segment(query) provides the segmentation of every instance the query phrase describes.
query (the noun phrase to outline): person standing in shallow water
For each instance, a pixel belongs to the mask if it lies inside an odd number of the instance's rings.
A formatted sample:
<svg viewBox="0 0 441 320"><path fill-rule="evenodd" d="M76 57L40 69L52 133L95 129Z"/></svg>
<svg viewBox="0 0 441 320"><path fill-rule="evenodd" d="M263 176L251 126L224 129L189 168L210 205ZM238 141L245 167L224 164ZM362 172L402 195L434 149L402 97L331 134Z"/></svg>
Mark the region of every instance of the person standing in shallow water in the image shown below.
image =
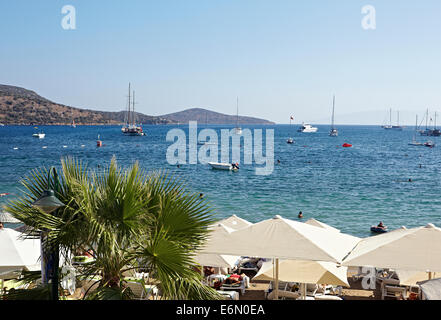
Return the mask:
<svg viewBox="0 0 441 320"><path fill-rule="evenodd" d="M298 215L298 218L303 218L303 214L301 210Z"/></svg>

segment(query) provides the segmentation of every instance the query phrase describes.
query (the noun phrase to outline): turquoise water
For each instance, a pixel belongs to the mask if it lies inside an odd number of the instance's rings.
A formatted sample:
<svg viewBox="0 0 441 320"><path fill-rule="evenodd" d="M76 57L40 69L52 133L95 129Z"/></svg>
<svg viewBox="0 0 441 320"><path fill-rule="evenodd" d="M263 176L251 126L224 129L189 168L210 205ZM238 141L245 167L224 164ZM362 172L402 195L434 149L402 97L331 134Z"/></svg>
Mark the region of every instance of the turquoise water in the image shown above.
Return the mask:
<svg viewBox="0 0 441 320"><path fill-rule="evenodd" d="M175 126L143 126L147 136L141 137L123 136L118 126L80 126L73 128L62 126L39 127L47 136L43 139L32 138L35 128L28 126L12 126L0 127L0 193L7 192L13 194L0 199L0 204L20 193L19 179L35 168L41 166L59 165L61 157L71 155L87 162L90 168L98 168L110 162L111 157L115 155L120 165L127 166L138 160L143 168L150 170L164 169L185 180L190 190L203 193L215 208L219 219L235 214L254 223L278 215L296 220L299 211L303 212L305 221L312 217L338 228L347 233L362 237L370 236L369 227L381 220L392 229L403 226L412 227L433 223L441 227L441 192L440 175L441 143L434 148L408 146L413 134L413 128L407 128L403 131L384 130L378 126L339 126L339 137L328 137L329 126L318 126L320 132L313 134L295 133L296 126L277 125L243 127L253 129L274 129L274 145L275 161L280 160L280 164L275 164L274 172L267 176L255 176L254 165L241 165L239 172L216 171L203 164L174 166L166 162L166 151L171 142L166 142L166 133ZM95 148L98 133L105 144L102 148ZM296 141L294 145L288 145L285 140L292 135ZM353 144L353 148L341 148L344 141ZM230 126L208 126L219 130ZM436 143L440 138L432 137ZM177 126L186 130L186 126Z"/></svg>

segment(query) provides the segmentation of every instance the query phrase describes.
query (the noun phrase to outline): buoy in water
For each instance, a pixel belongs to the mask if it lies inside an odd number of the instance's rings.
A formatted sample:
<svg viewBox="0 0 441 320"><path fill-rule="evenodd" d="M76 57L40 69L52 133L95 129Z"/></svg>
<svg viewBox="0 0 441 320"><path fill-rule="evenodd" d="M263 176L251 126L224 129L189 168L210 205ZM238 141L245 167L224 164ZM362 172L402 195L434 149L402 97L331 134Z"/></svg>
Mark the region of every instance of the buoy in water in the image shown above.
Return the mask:
<svg viewBox="0 0 441 320"><path fill-rule="evenodd" d="M100 139L100 135L98 135L97 146L98 147L102 147L102 141Z"/></svg>
<svg viewBox="0 0 441 320"><path fill-rule="evenodd" d="M341 146L347 148L349 147L352 147L352 144L346 143L345 143Z"/></svg>

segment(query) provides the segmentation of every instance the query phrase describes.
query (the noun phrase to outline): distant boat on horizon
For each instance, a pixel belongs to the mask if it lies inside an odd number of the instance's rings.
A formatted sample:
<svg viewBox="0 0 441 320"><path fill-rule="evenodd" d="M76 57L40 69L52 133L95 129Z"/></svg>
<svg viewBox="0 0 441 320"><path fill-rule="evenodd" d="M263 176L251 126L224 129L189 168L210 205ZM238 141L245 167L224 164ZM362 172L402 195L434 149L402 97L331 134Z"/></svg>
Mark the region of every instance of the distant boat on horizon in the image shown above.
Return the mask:
<svg viewBox="0 0 441 320"><path fill-rule="evenodd" d="M392 129L402 131L403 129L403 127L399 125L399 111L397 111L397 125L392 125L392 108L390 108L390 124L388 125L384 125L381 127L387 130L388 130Z"/></svg>
<svg viewBox="0 0 441 320"><path fill-rule="evenodd" d="M243 128L239 127L239 99L237 96L237 114L236 121L235 134L239 135L242 134L242 129Z"/></svg>
<svg viewBox="0 0 441 320"><path fill-rule="evenodd" d="M412 142L409 143L409 145L416 146L423 146L423 143L417 141L416 138L418 130L418 115L416 115L416 120L415 131L414 133Z"/></svg>
<svg viewBox="0 0 441 320"><path fill-rule="evenodd" d="M334 126L334 117L335 101L335 94L333 97L333 105L332 114L331 129L329 135L329 136L336 137L338 136L338 131Z"/></svg>
<svg viewBox="0 0 441 320"><path fill-rule="evenodd" d="M436 122L437 114L435 111L435 118L434 116L435 122L434 120L434 125L433 129L429 129L429 124L430 126L432 122L432 118L430 116L430 122L428 125L429 114L429 110L427 109L425 117L426 121L426 126L425 130L420 130L420 135L425 136L441 136L441 132L440 130L436 128Z"/></svg>
<svg viewBox="0 0 441 320"><path fill-rule="evenodd" d="M287 143L290 144L294 144L294 139L291 137L290 136L287 140ZM290 130L291 132L292 124L292 120L295 118L292 116L290 116Z"/></svg>
<svg viewBox="0 0 441 320"><path fill-rule="evenodd" d="M311 125L310 124L302 123L302 126L297 130L298 132L307 133L314 133L318 131L318 128Z"/></svg>
<svg viewBox="0 0 441 320"><path fill-rule="evenodd" d="M133 90L133 98L131 102L131 86L129 82L129 84L128 106L125 122L125 124L122 128L122 133L131 136L144 136L145 134L141 126L136 125L135 101L135 93Z"/></svg>

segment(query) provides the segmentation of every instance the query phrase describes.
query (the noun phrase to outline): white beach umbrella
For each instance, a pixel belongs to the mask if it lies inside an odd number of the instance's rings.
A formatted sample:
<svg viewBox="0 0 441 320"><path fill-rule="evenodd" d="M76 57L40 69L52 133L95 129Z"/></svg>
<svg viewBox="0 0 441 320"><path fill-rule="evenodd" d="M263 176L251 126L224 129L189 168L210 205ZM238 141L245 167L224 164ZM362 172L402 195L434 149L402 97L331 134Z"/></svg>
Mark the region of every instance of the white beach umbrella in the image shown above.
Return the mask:
<svg viewBox="0 0 441 320"><path fill-rule="evenodd" d="M327 229L331 231L340 232L340 230L333 227L324 223L313 218L312 218L307 221L304 223L311 225L322 228Z"/></svg>
<svg viewBox="0 0 441 320"><path fill-rule="evenodd" d="M404 271L441 272L441 253L440 249L441 239L441 229L436 227L432 223L426 226L409 229L400 229L387 233L363 239L343 261L343 265L348 266L368 266L380 268L387 268Z"/></svg>
<svg viewBox="0 0 441 320"><path fill-rule="evenodd" d="M424 281L429 279L429 277L433 277L434 278L436 277L435 273L430 274L429 272L415 271L399 270L395 270L396 275L397 274L399 281L400 285L407 286L416 286L418 282Z"/></svg>
<svg viewBox="0 0 441 320"><path fill-rule="evenodd" d="M25 268L31 271L41 270L41 265L39 261L40 255L40 239L21 239L22 234L12 229L5 228L0 230L0 274L5 274Z"/></svg>
<svg viewBox="0 0 441 320"><path fill-rule="evenodd" d="M232 215L231 217L224 219L218 222L219 223L223 224L223 225L236 231L242 229L243 229L252 225L252 223L239 217L235 215Z"/></svg>
<svg viewBox="0 0 441 320"><path fill-rule="evenodd" d="M239 260L240 256L228 255L215 254L209 253L202 253L198 252L194 258L195 262L203 266L233 268L237 261ZM209 237L209 241L212 240L216 241L220 236L220 238L233 232L234 230L226 226L221 223L216 224L211 226L211 231Z"/></svg>
<svg viewBox="0 0 441 320"><path fill-rule="evenodd" d="M292 220L285 219L279 216L252 225L244 229L229 233L218 233L216 237L208 240L202 251L204 253L210 253L268 258L292 259L305 260L326 261L338 263L351 251L360 240L359 238L344 234L331 231Z"/></svg>
<svg viewBox="0 0 441 320"><path fill-rule="evenodd" d="M423 294L423 298L426 300L441 300L441 278L436 278L438 279L433 279L422 282L419 283L419 285Z"/></svg>
<svg viewBox="0 0 441 320"><path fill-rule="evenodd" d="M279 280L286 282L293 282L317 284L322 284L339 285L349 287L349 284L347 280L347 267L339 266L335 263L330 262L291 260L281 260L279 263ZM263 263L262 267L253 279L258 280L272 280L275 271L274 268L274 264L270 261L268 261Z"/></svg>
<svg viewBox="0 0 441 320"><path fill-rule="evenodd" d="M202 251L203 253L224 254L230 255L251 256L276 259L276 282L275 295L277 300L278 292L278 258L289 259L320 261L325 261L339 263L354 247L361 239L352 236L294 221L275 216L275 217L252 225L244 229L229 233L218 234L217 238L209 239Z"/></svg>
<svg viewBox="0 0 441 320"><path fill-rule="evenodd" d="M6 212L0 212L0 222L5 223L15 224L22 223L21 221L13 217L10 213Z"/></svg>

